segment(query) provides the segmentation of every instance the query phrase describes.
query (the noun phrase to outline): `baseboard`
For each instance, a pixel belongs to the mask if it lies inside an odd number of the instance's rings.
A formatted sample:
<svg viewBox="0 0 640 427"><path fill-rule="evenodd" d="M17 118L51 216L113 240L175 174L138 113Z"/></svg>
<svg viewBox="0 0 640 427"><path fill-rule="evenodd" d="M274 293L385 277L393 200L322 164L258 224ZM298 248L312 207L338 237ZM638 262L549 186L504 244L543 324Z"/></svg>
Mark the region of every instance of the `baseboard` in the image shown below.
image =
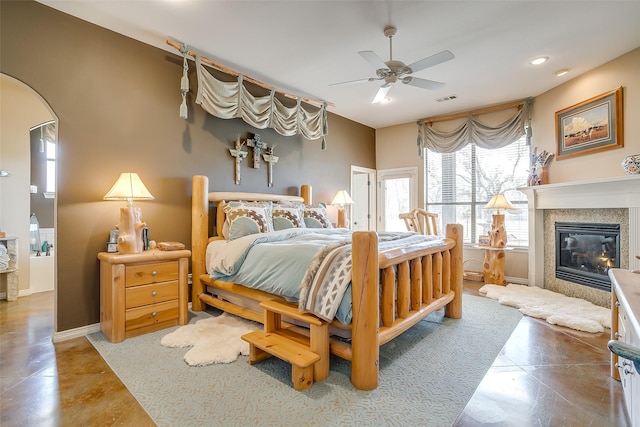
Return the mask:
<svg viewBox="0 0 640 427"><path fill-rule="evenodd" d="M60 332L54 332L52 339L54 343L65 341L85 336L91 333L100 331L100 322L95 324L89 325Z"/></svg>
<svg viewBox="0 0 640 427"><path fill-rule="evenodd" d="M514 277L509 276L505 276L506 281L509 283L519 284L524 285L528 285L528 278Z"/></svg>
<svg viewBox="0 0 640 427"><path fill-rule="evenodd" d="M31 295L32 293L30 289L25 289L27 290L19 290L18 297L22 297ZM6 291L4 292L0 292L0 300L5 300L7 299L7 295Z"/></svg>

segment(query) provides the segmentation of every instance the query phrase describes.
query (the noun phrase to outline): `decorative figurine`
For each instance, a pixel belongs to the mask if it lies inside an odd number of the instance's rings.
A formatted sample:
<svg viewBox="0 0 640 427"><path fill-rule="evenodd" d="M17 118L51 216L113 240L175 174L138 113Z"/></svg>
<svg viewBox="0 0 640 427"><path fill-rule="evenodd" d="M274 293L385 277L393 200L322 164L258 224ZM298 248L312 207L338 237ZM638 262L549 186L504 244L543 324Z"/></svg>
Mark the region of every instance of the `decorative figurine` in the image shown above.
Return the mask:
<svg viewBox="0 0 640 427"><path fill-rule="evenodd" d="M252 134L252 137L246 140L247 147L253 148L253 163L252 168L260 168L260 164L261 156L262 152L267 149L267 143L262 141L259 134Z"/></svg>
<svg viewBox="0 0 640 427"><path fill-rule="evenodd" d="M268 187L273 187L273 165L279 161L279 157L275 156L274 153L275 146L271 147L272 148L267 147L263 156L264 161L268 163Z"/></svg>
<svg viewBox="0 0 640 427"><path fill-rule="evenodd" d="M238 134L235 144L234 148L229 149L231 156L235 158L235 184L238 185L240 184L241 176L241 163L243 159L247 157L248 153L249 152L241 150L242 146L244 145L246 141L241 143L239 135Z"/></svg>

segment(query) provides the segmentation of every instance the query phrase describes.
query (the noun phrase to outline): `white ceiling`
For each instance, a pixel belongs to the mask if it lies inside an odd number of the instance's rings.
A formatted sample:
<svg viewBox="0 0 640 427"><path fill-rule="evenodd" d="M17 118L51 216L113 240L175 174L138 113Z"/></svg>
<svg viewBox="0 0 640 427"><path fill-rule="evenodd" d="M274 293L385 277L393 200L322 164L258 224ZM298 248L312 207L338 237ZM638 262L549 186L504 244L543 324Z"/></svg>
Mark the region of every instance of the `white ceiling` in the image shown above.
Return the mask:
<svg viewBox="0 0 640 427"><path fill-rule="evenodd" d="M231 68L291 93L327 101L335 105L328 111L374 128L410 122L423 118L463 111L536 96L562 83L640 46L640 0L614 1L287 1L145 0L38 0L44 4L151 45L179 54L165 42L171 38ZM392 102L385 104L370 104L381 82L367 82L353 85L329 86L334 83L375 76L374 68L357 53L362 50L373 50L386 62L389 58L389 43L382 30L390 23L399 29L393 40L393 58L408 64L446 49L455 54L455 59L419 72L414 76L447 83L443 89L432 91L397 83L388 94ZM536 67L527 62L539 55L550 57L549 62ZM570 67L570 74L556 78L554 71ZM435 99L456 95L456 100L441 102Z"/></svg>

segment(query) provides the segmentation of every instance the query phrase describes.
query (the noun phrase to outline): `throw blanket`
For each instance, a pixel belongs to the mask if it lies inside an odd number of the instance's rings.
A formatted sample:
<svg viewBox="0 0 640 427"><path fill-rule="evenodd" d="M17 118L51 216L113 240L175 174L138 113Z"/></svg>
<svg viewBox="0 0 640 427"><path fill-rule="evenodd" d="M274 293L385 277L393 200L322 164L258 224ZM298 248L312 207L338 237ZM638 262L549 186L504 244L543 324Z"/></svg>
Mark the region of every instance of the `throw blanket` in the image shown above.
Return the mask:
<svg viewBox="0 0 640 427"><path fill-rule="evenodd" d="M300 291L299 310L312 313L327 321L331 321L335 316L340 304L351 281L352 261L352 246L350 240L340 242L326 247L318 252L312 261L299 287ZM441 242L437 237L404 232L400 233L388 232L378 232L378 250L381 251L430 241Z"/></svg>
<svg viewBox="0 0 640 427"><path fill-rule="evenodd" d="M207 251L208 271L212 278L219 280L233 282L282 296L289 300L298 302L300 310L312 313L321 318L330 321L335 317L345 324L350 322L351 295L349 289L351 281L351 231L340 229L288 229L264 234L247 236L228 242L221 241L210 244ZM390 233L378 232L379 251L421 243L430 242L435 246L441 243L441 239L433 236L425 236L414 233Z"/></svg>

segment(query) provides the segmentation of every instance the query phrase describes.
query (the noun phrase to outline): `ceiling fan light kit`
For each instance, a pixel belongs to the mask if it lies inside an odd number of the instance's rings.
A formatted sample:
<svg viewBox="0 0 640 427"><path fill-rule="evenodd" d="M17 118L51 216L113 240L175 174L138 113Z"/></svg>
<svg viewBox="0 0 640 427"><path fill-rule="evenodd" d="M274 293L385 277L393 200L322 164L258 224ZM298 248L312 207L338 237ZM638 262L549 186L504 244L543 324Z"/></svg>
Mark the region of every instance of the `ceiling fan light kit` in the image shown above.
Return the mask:
<svg viewBox="0 0 640 427"><path fill-rule="evenodd" d="M362 51L358 52L360 56L372 65L376 70L376 77L333 84L334 85L342 85L356 83L377 81L384 80L372 102L373 103L380 103L386 98L392 86L399 81L410 86L431 90L437 90L443 88L446 84L441 82L414 77L412 74L445 62L455 58L454 54L447 50L443 51L407 65L404 62L393 59L393 51L392 38L396 35L397 31L396 27L387 25L384 29L384 34L389 40L389 61L383 61L374 51Z"/></svg>

